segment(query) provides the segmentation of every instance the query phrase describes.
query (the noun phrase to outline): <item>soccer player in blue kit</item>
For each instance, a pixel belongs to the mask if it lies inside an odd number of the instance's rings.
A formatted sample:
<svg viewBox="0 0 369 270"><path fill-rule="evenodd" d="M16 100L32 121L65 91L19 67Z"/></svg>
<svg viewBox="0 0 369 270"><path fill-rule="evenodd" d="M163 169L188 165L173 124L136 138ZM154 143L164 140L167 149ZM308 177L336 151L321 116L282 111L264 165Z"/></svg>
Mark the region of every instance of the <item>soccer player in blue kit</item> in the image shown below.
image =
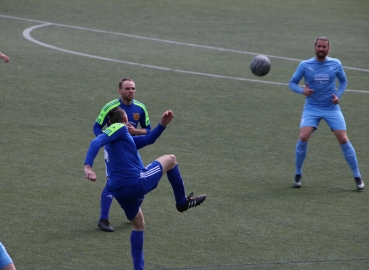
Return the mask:
<svg viewBox="0 0 369 270"><path fill-rule="evenodd" d="M134 99L134 95L136 90L135 82L129 78L123 78L119 83L118 87L118 92L122 98L116 99L106 104L102 109L93 127L93 131L96 137L101 134L105 125L109 126L108 117L107 115L110 110L118 106L125 110L129 121L126 125L130 134L133 135L143 135L148 134L151 130L150 120L146 106L142 103ZM100 217L98 223L98 227L107 232L115 232L109 221L109 212L113 199L113 195L104 188L101 195ZM139 124L142 129L137 129ZM143 168L145 166L141 163ZM108 174L106 176L108 179Z"/></svg>
<svg viewBox="0 0 369 270"><path fill-rule="evenodd" d="M1 242L0 243L0 270L14 270L16 269L14 264L11 258L7 252L5 248Z"/></svg>
<svg viewBox="0 0 369 270"><path fill-rule="evenodd" d="M111 124L103 133L92 140L86 155L84 170L86 178L92 181L96 181L96 175L92 169L93 163L101 147L105 146L106 154L105 156L109 178L106 185L107 191L111 192L124 211L127 218L131 221L132 229L130 238L131 246L131 252L134 269L144 269L144 257L143 253L144 233L144 227L145 223L142 211L140 207L145 195L157 187L162 175L166 174L173 190L176 203L176 207L179 212L183 212L202 203L206 198L205 194L193 198L193 193L186 197L184 185L177 163L176 157L172 154L161 156L144 168L142 168L140 159L138 155L138 149L150 144L153 144L171 121L174 116L171 110L164 112L161 118L160 124L148 134L143 136L131 136L126 125L128 121L125 111L118 106L109 111L109 119Z"/></svg>
<svg viewBox="0 0 369 270"><path fill-rule="evenodd" d="M295 151L295 161L296 169L293 185L297 188L301 188L302 172L302 168L307 152L307 145L310 137L317 128L321 119L324 119L335 135L341 147L344 156L351 169L356 185L356 189L360 190L364 189L364 183L361 176L355 151L348 138L345 120L339 105L339 100L346 88L348 83L347 78L340 61L334 58L328 57L330 46L329 40L325 37L318 37L315 42L315 50L316 56L300 63L292 77L289 83L290 89L299 94L306 96L306 99L300 123L300 132ZM298 85L303 77L305 81L305 86L303 89ZM336 79L338 79L338 88L336 91Z"/></svg>

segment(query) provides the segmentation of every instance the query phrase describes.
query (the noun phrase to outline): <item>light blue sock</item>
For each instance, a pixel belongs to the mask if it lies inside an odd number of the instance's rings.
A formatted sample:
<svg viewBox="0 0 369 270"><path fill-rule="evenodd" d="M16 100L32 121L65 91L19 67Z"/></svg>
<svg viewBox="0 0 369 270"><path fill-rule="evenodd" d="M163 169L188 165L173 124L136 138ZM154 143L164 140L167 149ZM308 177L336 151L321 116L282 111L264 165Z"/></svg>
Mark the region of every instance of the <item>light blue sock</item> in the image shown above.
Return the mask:
<svg viewBox="0 0 369 270"><path fill-rule="evenodd" d="M186 198L184 184L177 164L174 168L168 171L167 172L167 176L173 190L176 202L176 205L181 205L185 204L187 200Z"/></svg>
<svg viewBox="0 0 369 270"><path fill-rule="evenodd" d="M354 177L360 177L361 179L361 175L359 171L358 163L355 150L354 149L350 142L349 141L346 143L341 145L344 157L349 165L353 174Z"/></svg>
<svg viewBox="0 0 369 270"><path fill-rule="evenodd" d="M132 230L130 238L131 246L131 253L133 262L134 270L143 270L144 268L144 254L143 250L144 238L144 231L134 231Z"/></svg>
<svg viewBox="0 0 369 270"><path fill-rule="evenodd" d="M111 192L107 192L106 189L107 188L104 188L101 195L101 207L100 212L101 210L100 216L100 220L107 220L109 216L109 213L111 205L113 200L113 196Z"/></svg>
<svg viewBox="0 0 369 270"><path fill-rule="evenodd" d="M295 150L295 160L296 170L295 174L302 174L302 169L303 163L305 159L307 152L307 142L303 142L299 139L297 142Z"/></svg>

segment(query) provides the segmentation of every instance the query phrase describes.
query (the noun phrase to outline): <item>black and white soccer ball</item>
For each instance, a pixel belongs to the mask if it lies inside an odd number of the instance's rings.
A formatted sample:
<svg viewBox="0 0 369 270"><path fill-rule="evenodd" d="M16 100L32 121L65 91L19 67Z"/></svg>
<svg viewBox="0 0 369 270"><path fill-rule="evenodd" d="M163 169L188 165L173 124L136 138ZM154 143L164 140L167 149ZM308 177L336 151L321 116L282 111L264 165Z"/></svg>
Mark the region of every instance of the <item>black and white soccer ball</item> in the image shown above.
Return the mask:
<svg viewBox="0 0 369 270"><path fill-rule="evenodd" d="M269 58L265 55L257 55L251 60L250 65L250 69L253 74L260 77L263 76L267 75L270 72L271 68L271 62Z"/></svg>

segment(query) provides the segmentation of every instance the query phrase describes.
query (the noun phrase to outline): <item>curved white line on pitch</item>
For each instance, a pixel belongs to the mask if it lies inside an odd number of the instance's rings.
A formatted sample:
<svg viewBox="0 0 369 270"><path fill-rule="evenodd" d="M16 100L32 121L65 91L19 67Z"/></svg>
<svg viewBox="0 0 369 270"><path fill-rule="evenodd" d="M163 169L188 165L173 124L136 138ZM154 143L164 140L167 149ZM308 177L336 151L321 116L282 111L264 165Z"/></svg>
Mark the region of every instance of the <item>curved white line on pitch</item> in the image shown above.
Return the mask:
<svg viewBox="0 0 369 270"><path fill-rule="evenodd" d="M94 29L82 27L53 23L43 21L21 18L12 16L2 15L0 13L0 17L6 18L26 21L52 25L63 27L76 29L95 32L102 33L111 34L129 37L134 38L154 41L172 44L208 49L229 52L252 55L265 54L263 53L257 53L245 51L234 50L216 47L194 44L179 42L167 40L152 38L140 36L121 33L101 30ZM268 57L273 58L292 61L303 61L299 59L277 56L271 55L267 55ZM352 67L344 66L344 68L349 69L366 72L369 72L369 69L356 68Z"/></svg>
<svg viewBox="0 0 369 270"><path fill-rule="evenodd" d="M257 80L242 78L232 77L220 75L211 74L195 72L175 69L168 68L150 65L143 64L132 62L119 60L92 55L64 49L41 42L33 38L30 34L33 30L46 26L55 25L51 23L47 23L35 26L28 28L23 31L23 36L29 41L44 47L57 50L64 52L81 56L84 56L96 59L126 64L138 66L162 70L171 71L182 73L197 75L231 79L249 81L256 82L260 82L270 84L282 85L284 86L288 84L284 83L272 82L267 81Z"/></svg>
<svg viewBox="0 0 369 270"><path fill-rule="evenodd" d="M141 39L149 40L166 43L193 47L204 48L214 50L229 52L244 54L253 55L264 54L262 53L257 53L244 51L234 50L216 47L200 45L196 44L185 43L167 40L152 38L140 36L121 33L101 30L87 28L62 24L52 23L43 21L21 18L12 16L2 15L0 13L0 17L11 19L21 20L25 21L34 22L45 24L54 25L62 27L78 29L88 31L103 33L118 35L134 38ZM299 59L277 56L271 55L267 55L268 57L273 58L292 61L303 61ZM368 69L357 68L345 66L343 66L344 68L359 71L365 72L369 72Z"/></svg>
<svg viewBox="0 0 369 270"><path fill-rule="evenodd" d="M234 77L219 75L204 73L181 70L162 67L131 62L102 57L97 56L64 49L41 42L33 38L30 34L33 30L51 25L64 26L59 24L49 23L43 23L45 24L38 25L28 28L23 31L23 36L29 41L44 47L68 53L92 58L102 60L138 66L157 69L161 70L177 72L181 73L220 78L237 80L269 84L287 86L289 85L287 83L283 83L267 81ZM369 93L368 91L360 90L351 90L347 89L346 91ZM69 27L72 28L84 30L88 30L90 29L79 27ZM100 31L98 30L92 30L94 31L106 33L115 34L112 32ZM130 35L122 34L122 35L134 37L139 37ZM193 44L194 46L199 47L205 47L203 46ZM208 47L209 48L219 49L221 48ZM225 51L230 51L232 50L220 49ZM162 41L162 40L151 39L151 40ZM176 42L175 42L177 44L181 44ZM190 43L186 45L191 45Z"/></svg>

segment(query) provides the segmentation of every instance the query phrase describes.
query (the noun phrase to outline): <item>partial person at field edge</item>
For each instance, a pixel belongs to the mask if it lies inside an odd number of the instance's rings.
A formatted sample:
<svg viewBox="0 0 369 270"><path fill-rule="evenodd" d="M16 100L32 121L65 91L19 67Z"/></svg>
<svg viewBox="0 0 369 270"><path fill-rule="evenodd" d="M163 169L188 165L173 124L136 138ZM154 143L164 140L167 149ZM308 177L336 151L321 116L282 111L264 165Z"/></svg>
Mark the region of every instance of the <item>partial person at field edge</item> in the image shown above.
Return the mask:
<svg viewBox="0 0 369 270"><path fill-rule="evenodd" d="M113 100L106 104L102 109L94 124L93 129L95 136L99 136L103 131L104 126L109 126L110 124L108 120L108 112L115 107L119 107L125 110L128 118L128 122L126 126L129 132L132 136L149 134L151 130L150 120L148 112L144 104L134 99L136 88L135 82L129 78L123 78L118 85L118 92L121 98ZM113 195L104 188L101 195L100 208L100 217L97 226L106 232L115 232L109 221L109 212L113 199ZM108 181L108 173L106 170L106 178ZM144 167L142 160L141 162L142 168ZM141 128L137 128L139 124Z"/></svg>
<svg viewBox="0 0 369 270"><path fill-rule="evenodd" d="M306 96L306 99L301 118L299 138L296 145L295 152L295 161L296 169L293 185L297 188L301 188L302 174L302 168L307 152L307 148L308 142L312 134L318 127L320 120L324 119L336 137L341 147L344 156L351 169L357 190L364 190L364 184L359 169L356 153L354 148L349 140L346 129L346 123L343 114L339 105L340 99L347 87L348 81L342 65L338 59L329 57L330 43L326 37L318 37L315 42L315 57L309 59L301 62L290 80L289 85L290 89L296 93ZM304 77L305 87L301 88L298 84ZM336 90L336 81L338 78L338 87Z"/></svg>
<svg viewBox="0 0 369 270"><path fill-rule="evenodd" d="M9 57L8 57L4 54L0 52L0 58L4 60L6 63L9 62L10 58L9 60Z"/></svg>
<svg viewBox="0 0 369 270"><path fill-rule="evenodd" d="M0 241L0 270L16 270L15 266L11 258L7 252L3 244Z"/></svg>

